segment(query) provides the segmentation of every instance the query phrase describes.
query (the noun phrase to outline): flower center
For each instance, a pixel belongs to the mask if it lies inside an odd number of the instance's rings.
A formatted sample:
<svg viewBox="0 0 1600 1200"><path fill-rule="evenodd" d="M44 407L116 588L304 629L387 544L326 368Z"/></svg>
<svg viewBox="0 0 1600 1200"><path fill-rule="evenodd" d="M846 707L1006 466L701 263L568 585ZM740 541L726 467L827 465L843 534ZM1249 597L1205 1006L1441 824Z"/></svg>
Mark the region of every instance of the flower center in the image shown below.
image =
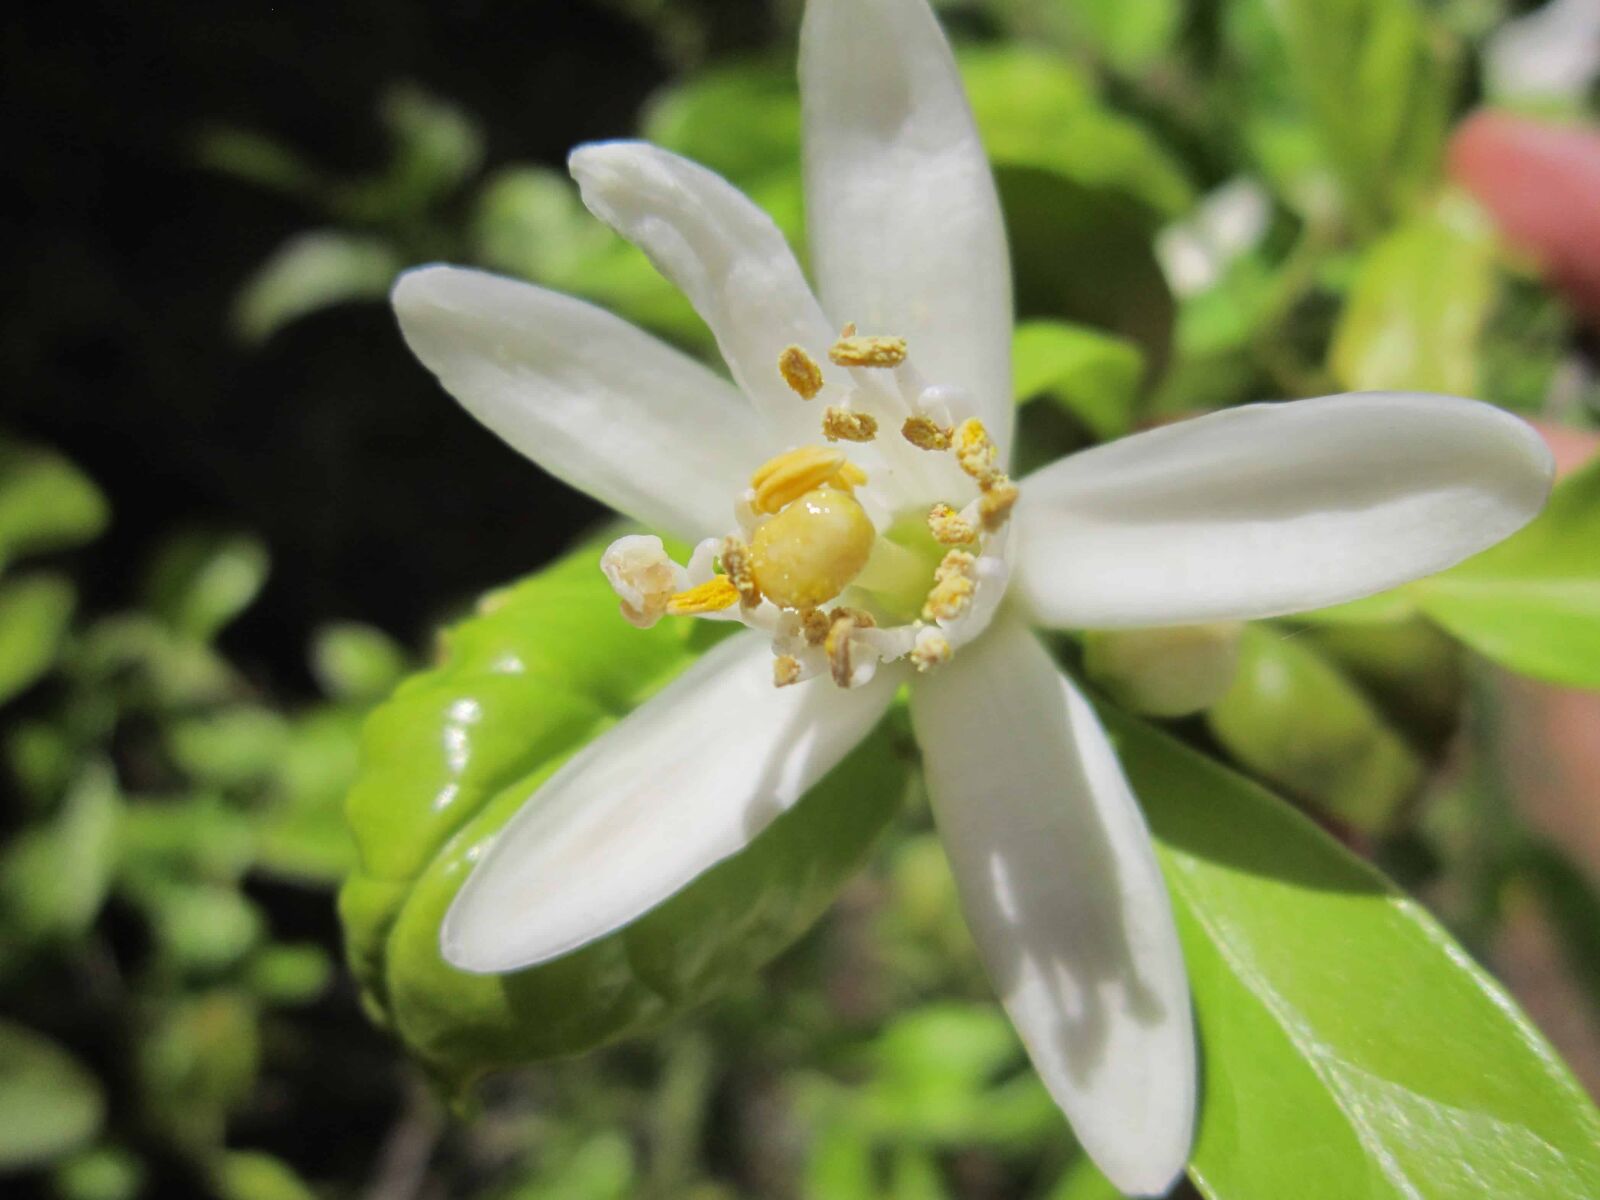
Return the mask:
<svg viewBox="0 0 1600 1200"><path fill-rule="evenodd" d="M1001 467L998 450L980 420L952 421L950 411L962 398L946 389L924 386L907 361L907 344L902 338L861 336L849 325L826 357L847 372L849 383L830 385L817 361L799 345L786 348L777 361L779 373L802 402L830 392L819 424L828 445L803 446L778 455L756 470L734 509L739 532L702 541L685 567L672 562L657 538L629 537L609 547L601 563L632 623L646 627L664 615L692 615L740 622L773 638L774 682L781 688L824 673L844 688L865 683L882 662L908 658L922 672L935 668L984 627L1005 590L1004 530L1019 492ZM899 422L901 437L917 450L951 457L978 494L959 510L944 502L908 515L887 512L896 486L883 493L840 444L871 444L878 436L881 416ZM897 462L918 477L915 451L889 446L857 452L872 469ZM889 376L898 386L884 387L871 377ZM942 467L946 480L961 478Z"/></svg>

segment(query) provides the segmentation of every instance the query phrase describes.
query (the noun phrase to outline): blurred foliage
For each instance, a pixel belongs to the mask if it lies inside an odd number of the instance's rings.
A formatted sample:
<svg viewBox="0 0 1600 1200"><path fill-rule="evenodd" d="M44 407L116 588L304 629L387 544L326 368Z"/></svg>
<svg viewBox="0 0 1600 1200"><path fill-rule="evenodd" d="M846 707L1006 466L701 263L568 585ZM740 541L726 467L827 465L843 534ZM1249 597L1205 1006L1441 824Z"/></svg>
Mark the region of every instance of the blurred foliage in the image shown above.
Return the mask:
<svg viewBox="0 0 1600 1200"><path fill-rule="evenodd" d="M348 622L289 632L305 662L261 661L244 626L272 622L269 549L253 532L194 527L121 555L116 589L84 566L130 495L106 497L62 452L0 441L0 683L8 805L0 860L0 1182L66 1200L464 1195L510 1200L775 1197L1102 1200L1113 1193L1077 1152L985 985L896 723L757 844L649 918L579 955L504 979L463 978L437 959L436 925L475 846L560 760L687 664L703 643L669 623L643 635L613 619L590 554L496 592L465 618L462 597L428 593L433 612L454 615L428 670L383 631ZM1505 545L1444 575L1344 609L1245 629L1230 687L1179 705L1150 646L1060 645L1124 703L1164 718L1171 737L1119 716L1117 734L1162 843L1200 1004L1209 1089L1195 1181L1211 1197L1458 1195L1487 1181L1503 1195L1578 1196L1589 1153L1568 1078L1428 915L1243 776L1273 789L1424 894L1468 948L1483 953L1528 905L1550 923L1585 1000L1600 1015L1593 877L1524 827L1504 792L1494 663L1545 680L1600 689L1600 474L1594 466L1562 484L1547 514ZM1200 409L1348 388L1445 389L1591 428L1600 409L1592 341L1442 172L1447 129L1483 95L1516 90L1501 46L1527 5L1496 0L953 0L943 5L1007 210L1020 306L1015 356L1025 466ZM234 111L187 113L193 162L285 204L301 223L241 275L227 324L248 364L298 343L331 308L380 305L397 271L428 260L467 262L586 297L703 356L713 346L691 309L638 253L589 216L564 172L498 133L530 114L470 111L445 92L395 80L370 98L383 144L348 162ZM604 0L677 74L626 124L580 136L642 135L713 166L757 199L805 252L792 46L798 1ZM423 1062L420 1084L359 1014L361 1005ZM587 1055L517 1069L461 1095L488 1068L588 1049ZM1593 112L1593 79L1562 91L1562 113ZM472 745L465 769L440 754L445 729ZM458 536L447 505L417 539Z"/></svg>

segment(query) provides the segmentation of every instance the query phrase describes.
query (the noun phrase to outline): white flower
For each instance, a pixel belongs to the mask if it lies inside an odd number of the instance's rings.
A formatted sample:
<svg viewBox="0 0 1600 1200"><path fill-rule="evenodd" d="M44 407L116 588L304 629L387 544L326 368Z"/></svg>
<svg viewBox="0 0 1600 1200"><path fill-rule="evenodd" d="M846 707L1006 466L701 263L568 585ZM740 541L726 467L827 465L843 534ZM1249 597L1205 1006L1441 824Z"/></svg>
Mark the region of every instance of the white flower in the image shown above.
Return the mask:
<svg viewBox="0 0 1600 1200"><path fill-rule="evenodd" d="M601 310L534 287L448 266L419 269L399 281L393 299L409 346L474 415L546 469L641 522L699 547L681 567L652 538L623 538L604 559L630 621L688 612L749 625L573 758L512 819L462 888L442 931L445 958L467 971L506 972L550 960L624 926L751 841L871 731L905 684L936 816L985 965L1041 1076L1099 1167L1128 1194L1163 1193L1184 1166L1192 1139L1196 1071L1188 989L1169 902L1141 813L1094 712L1029 629L1155 626L1272 616L1357 598L1443 568L1507 536L1537 512L1550 488L1550 457L1526 425L1488 406L1446 396L1375 394L1241 408L1131 437L1050 466L1015 486L1004 473L1012 437L1011 286L997 194L947 45L925 0L809 0L801 45L807 189L817 297L774 224L719 176L649 145L616 142L578 149L570 163L590 209L640 246L688 296L715 334L736 386Z"/></svg>

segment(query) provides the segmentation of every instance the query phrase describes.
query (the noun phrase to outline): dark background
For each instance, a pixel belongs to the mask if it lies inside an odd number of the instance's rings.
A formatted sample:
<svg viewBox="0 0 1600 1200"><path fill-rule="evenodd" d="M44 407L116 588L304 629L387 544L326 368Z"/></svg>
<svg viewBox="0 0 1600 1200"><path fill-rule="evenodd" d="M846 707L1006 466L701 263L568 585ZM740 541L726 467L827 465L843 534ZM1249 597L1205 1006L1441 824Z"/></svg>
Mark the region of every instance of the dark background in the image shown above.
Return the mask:
<svg viewBox="0 0 1600 1200"><path fill-rule="evenodd" d="M321 620L357 617L416 641L449 604L538 565L600 511L526 463L463 415L404 350L389 314L380 304L345 305L292 324L255 349L233 337L226 318L236 289L283 239L323 219L298 202L202 166L194 148L201 130L218 122L272 136L336 175L374 170L389 148L375 110L386 88L408 82L458 104L482 124L489 165L512 161L559 165L576 142L630 132L640 103L674 70L669 53L615 2L423 4L410 0L345 0L333 4L21 4L0 20L1 140L9 169L5 309L0 328L0 424L26 439L51 443L83 466L114 499L114 531L87 554L91 604L120 602L158 535L184 522L249 529L266 539L275 560L270 592L230 634L232 652L258 664L300 662L306 630ZM696 7L715 40L692 51L717 54L770 40L776 15L753 0L707 0Z"/></svg>

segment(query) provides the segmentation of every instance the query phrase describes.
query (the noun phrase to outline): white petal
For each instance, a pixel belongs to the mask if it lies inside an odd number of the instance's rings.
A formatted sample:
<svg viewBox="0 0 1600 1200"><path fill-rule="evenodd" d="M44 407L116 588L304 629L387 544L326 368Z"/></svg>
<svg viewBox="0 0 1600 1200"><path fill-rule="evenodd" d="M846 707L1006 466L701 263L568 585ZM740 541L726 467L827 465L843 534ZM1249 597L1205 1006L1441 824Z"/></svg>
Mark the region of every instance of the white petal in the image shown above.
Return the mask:
<svg viewBox="0 0 1600 1200"><path fill-rule="evenodd" d="M597 307L523 283L467 269L433 265L408 272L396 284L391 297L407 344L452 395L480 421L550 473L648 526L690 541L731 527L733 503L751 470L771 453L771 434L738 391L699 364Z"/></svg>
<svg viewBox="0 0 1600 1200"><path fill-rule="evenodd" d="M1025 628L1001 621L947 666L917 682L912 694L912 714L935 816L954 869L961 901L989 975L1048 1090L1067 1115L1082 1146L1111 1181L1128 1194L1162 1195L1184 1167L1191 1145L1195 1104L1195 1049L1187 981L1170 905L1145 823L1106 736L1091 708Z"/></svg>
<svg viewBox="0 0 1600 1200"><path fill-rule="evenodd" d="M569 167L591 212L646 252L659 270L683 291L714 334L734 379L780 430L816 439L821 407L808 407L785 385L777 364L786 347L797 344L819 359L837 337L819 307L784 236L767 215L737 189L712 171L644 142L610 142L582 146L570 156Z"/></svg>
<svg viewBox="0 0 1600 1200"><path fill-rule="evenodd" d="M822 777L873 728L895 695L897 673L885 671L875 683L845 693L822 681L778 690L772 683L771 652L764 637L746 632L718 645L662 692L577 754L531 797L500 833L453 903L443 925L441 947L446 960L464 970L487 973L513 970L552 959L612 932L661 903L713 865L743 848Z"/></svg>
<svg viewBox="0 0 1600 1200"><path fill-rule="evenodd" d="M812 262L824 306L835 322L855 321L863 333L900 335L909 339L910 362L929 383L960 388L974 398L978 414L1008 450L1014 410L1011 386L1012 293L1006 239L994 181L947 42L926 0L809 0L802 32L799 64L804 116L807 216Z"/></svg>
<svg viewBox="0 0 1600 1200"><path fill-rule="evenodd" d="M1449 567L1514 533L1541 510L1554 472L1549 452L1530 426L1501 410L1474 401L1430 394L1374 392L1237 408L1153 430L1066 459L1026 479L1018 512L1018 586L1042 623L1078 628L1188 624L1294 613L1364 597Z"/></svg>

